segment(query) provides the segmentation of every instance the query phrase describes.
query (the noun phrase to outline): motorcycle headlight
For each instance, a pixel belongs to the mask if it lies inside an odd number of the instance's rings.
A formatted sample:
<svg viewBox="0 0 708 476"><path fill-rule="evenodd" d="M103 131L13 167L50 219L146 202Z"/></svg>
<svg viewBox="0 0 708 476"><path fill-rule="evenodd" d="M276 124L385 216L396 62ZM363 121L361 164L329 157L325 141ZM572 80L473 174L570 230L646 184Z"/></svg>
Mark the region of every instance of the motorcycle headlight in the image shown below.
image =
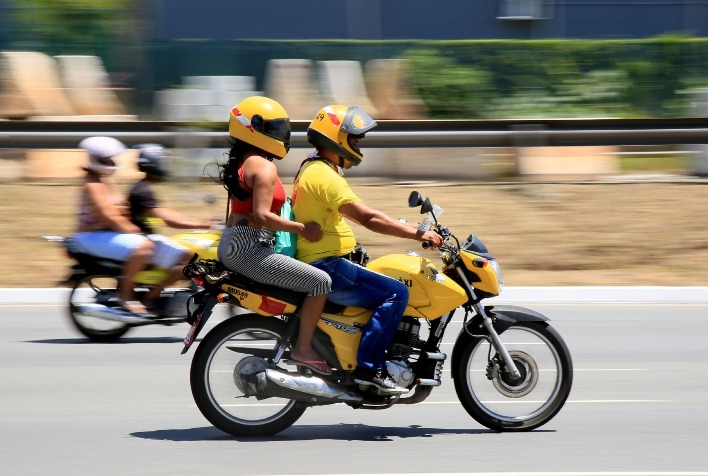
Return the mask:
<svg viewBox="0 0 708 476"><path fill-rule="evenodd" d="M502 270L500 264L495 260L489 260L489 264L495 272L498 282L499 293L503 292L504 283L504 279Z"/></svg>

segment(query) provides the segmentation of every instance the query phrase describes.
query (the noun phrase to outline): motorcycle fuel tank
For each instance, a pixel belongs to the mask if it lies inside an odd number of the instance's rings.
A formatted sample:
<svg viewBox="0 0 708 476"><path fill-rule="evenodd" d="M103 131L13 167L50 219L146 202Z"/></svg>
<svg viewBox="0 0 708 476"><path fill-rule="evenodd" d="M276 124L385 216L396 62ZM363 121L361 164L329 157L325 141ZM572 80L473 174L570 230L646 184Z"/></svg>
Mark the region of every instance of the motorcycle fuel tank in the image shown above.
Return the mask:
<svg viewBox="0 0 708 476"><path fill-rule="evenodd" d="M368 263L367 268L389 276L405 284L409 292L409 302L404 314L429 319L435 319L453 310L466 302L468 298L464 289L454 281L438 271L432 261L415 253L403 253L384 256Z"/></svg>

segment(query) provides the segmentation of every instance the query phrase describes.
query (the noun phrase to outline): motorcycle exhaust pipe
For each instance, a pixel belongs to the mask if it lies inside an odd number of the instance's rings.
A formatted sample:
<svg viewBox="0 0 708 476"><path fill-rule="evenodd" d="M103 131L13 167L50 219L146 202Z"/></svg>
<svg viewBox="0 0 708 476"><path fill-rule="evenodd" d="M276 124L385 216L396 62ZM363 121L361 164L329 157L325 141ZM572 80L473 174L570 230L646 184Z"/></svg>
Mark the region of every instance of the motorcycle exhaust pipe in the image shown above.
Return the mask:
<svg viewBox="0 0 708 476"><path fill-rule="evenodd" d="M272 369L266 369L265 371L243 376L249 384L257 397L275 397L286 398L309 403L336 403L341 402L358 403L362 401L363 397L349 390L315 376L309 377L282 372Z"/></svg>
<svg viewBox="0 0 708 476"><path fill-rule="evenodd" d="M128 324L147 323L154 322L149 319L143 318L118 308L112 308L99 304L89 303L91 304L82 304L77 306L80 313L84 314L88 316L96 317L114 321L123 322Z"/></svg>

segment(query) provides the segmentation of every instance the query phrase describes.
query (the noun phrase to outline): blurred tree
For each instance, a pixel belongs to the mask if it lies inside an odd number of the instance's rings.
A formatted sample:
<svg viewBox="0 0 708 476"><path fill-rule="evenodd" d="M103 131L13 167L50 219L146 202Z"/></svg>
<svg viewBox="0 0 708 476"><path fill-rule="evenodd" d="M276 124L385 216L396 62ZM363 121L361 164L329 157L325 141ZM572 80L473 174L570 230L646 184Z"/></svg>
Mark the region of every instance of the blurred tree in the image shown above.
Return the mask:
<svg viewBox="0 0 708 476"><path fill-rule="evenodd" d="M129 22L134 0L10 0L10 10L15 31L23 39L46 44L79 45L103 43L114 37L117 33L126 31Z"/></svg>
<svg viewBox="0 0 708 476"><path fill-rule="evenodd" d="M453 59L441 55L439 51L428 49L415 49L409 52L404 56L412 63L412 70L416 72L412 76L412 84L428 107L433 118L459 118L463 117L472 119L483 118L486 114L487 103L492 97L491 76L481 68L460 65Z"/></svg>

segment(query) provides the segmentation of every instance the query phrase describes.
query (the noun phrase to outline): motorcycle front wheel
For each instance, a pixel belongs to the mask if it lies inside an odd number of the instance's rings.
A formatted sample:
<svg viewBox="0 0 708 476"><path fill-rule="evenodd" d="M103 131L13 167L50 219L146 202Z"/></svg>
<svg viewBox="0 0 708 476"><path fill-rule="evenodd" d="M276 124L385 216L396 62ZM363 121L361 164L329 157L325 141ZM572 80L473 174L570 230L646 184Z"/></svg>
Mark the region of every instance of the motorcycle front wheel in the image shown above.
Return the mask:
<svg viewBox="0 0 708 476"><path fill-rule="evenodd" d="M301 417L308 406L294 400L272 397L259 400L254 396L250 396L243 378L244 373L262 371L269 365L267 359L274 357L285 337L287 329L285 323L279 319L251 314L234 317L222 322L209 332L199 344L192 361L190 375L191 390L197 406L205 418L218 429L236 436L269 436L285 430ZM243 351L250 348L258 351L252 354Z"/></svg>
<svg viewBox="0 0 708 476"><path fill-rule="evenodd" d="M521 375L518 379L514 379L504 372L500 357L488 341L480 337L472 339L462 353L459 368L453 369L456 392L466 411L479 423L496 431L528 431L540 427L549 421L560 411L568 396L572 385L573 371L569 350L560 335L546 322L528 322L522 321L512 325L500 336Z"/></svg>
<svg viewBox="0 0 708 476"><path fill-rule="evenodd" d="M95 342L114 342L124 335L130 328L127 324L90 315L82 309L82 305L91 305L100 304L108 306L118 297L118 278L114 276L104 276L95 275L84 277L77 282L70 293L69 302L69 315L75 327L85 336Z"/></svg>

